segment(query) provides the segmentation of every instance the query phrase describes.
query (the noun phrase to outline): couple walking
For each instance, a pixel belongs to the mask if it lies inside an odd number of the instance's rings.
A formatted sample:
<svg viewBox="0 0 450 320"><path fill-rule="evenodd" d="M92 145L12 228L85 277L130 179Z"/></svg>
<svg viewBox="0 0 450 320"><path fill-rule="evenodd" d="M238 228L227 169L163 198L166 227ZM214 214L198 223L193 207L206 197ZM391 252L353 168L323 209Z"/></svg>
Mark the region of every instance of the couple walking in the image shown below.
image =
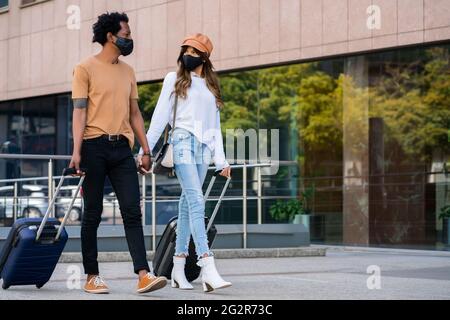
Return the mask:
<svg viewBox="0 0 450 320"><path fill-rule="evenodd" d="M87 172L83 186L84 208L81 231L83 265L87 278L84 290L89 293L108 293L109 289L104 279L100 276L97 258L97 232L103 209L103 197L104 181L108 176L119 202L127 241L135 272L138 276L137 293L145 293L163 288L167 283L166 277L156 277L151 273L147 260L141 219L140 196L137 171L146 174L150 172L152 151L166 125L173 122L173 105L177 97L176 125L170 137L173 148L174 169L182 189L179 206L176 248L171 286L182 289L193 289L192 285L187 281L184 270L189 241L192 234L202 270L201 277L204 288L217 289L232 286L223 280L216 269L213 254L210 250L205 229L202 186L211 160L226 178L231 175L231 169L225 158L220 127L220 110L223 106L218 80L210 60L213 45L206 35L196 34L183 39L178 60L178 71L167 73L147 134L138 104L138 92L134 69L118 58L131 54L134 46L127 14L114 12L101 15L93 27L93 41L102 45L102 51L78 64L74 69L72 89L73 106L73 134L74 146L70 167L75 167L80 174L80 168L86 168ZM136 163L132 154L135 136L141 146Z"/></svg>

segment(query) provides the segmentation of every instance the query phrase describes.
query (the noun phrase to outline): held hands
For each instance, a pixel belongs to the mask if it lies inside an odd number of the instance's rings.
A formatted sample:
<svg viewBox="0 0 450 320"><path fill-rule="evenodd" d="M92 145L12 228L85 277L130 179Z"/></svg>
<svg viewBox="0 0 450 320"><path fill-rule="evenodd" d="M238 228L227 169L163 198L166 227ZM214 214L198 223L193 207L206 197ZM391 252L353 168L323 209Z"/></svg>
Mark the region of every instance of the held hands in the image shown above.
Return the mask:
<svg viewBox="0 0 450 320"><path fill-rule="evenodd" d="M152 165L151 157L148 155L138 155L136 160L138 168L139 173L143 175L147 175L151 173L151 163ZM225 177L227 178L231 178L231 166L228 166L221 171L220 175Z"/></svg>
<svg viewBox="0 0 450 320"><path fill-rule="evenodd" d="M146 175L151 173L151 167L152 163L150 155L141 155L141 154L137 156L137 160L136 160L138 168L139 173L143 174L141 175Z"/></svg>

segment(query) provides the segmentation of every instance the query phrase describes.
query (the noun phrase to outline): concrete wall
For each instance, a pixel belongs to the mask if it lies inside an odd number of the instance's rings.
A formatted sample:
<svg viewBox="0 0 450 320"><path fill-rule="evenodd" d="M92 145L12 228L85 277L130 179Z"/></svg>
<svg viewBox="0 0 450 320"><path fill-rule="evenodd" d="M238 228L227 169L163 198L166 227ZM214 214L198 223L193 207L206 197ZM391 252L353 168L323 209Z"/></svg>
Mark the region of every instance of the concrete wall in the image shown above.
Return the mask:
<svg viewBox="0 0 450 320"><path fill-rule="evenodd" d="M170 70L174 70L180 42L185 35L202 31L210 36L215 46L212 58L217 70L224 70L349 53L450 39L450 1L446 0L180 0L176 1L158 0L49 0L31 6L20 8L20 0L10 0L9 11L0 14L0 101L69 91L73 66L80 60L98 51L100 46L91 44L91 27L97 15L108 10L126 11L130 16L133 35L136 41L136 52L125 60L135 67L139 81L159 80ZM68 30L67 25L67 9L72 4L81 8L81 25L79 30ZM373 4L380 8L381 29L369 30L366 20L371 18L366 9Z"/></svg>

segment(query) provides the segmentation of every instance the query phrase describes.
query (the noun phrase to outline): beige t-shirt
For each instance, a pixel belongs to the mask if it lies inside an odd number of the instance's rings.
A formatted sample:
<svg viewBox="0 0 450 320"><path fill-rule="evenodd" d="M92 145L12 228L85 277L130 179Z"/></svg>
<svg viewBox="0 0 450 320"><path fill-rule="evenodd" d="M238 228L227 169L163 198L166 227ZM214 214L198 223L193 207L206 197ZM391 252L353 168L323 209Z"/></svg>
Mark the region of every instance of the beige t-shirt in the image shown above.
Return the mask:
<svg viewBox="0 0 450 320"><path fill-rule="evenodd" d="M107 63L102 61L94 56L83 61L74 68L72 88L72 99L87 99L87 116L86 125L84 133L84 139L89 139L97 137L104 134L122 134L128 138L131 149L134 145L134 134L130 124L130 99L138 99L138 93L136 79L133 68L124 62L120 61L116 64Z"/></svg>

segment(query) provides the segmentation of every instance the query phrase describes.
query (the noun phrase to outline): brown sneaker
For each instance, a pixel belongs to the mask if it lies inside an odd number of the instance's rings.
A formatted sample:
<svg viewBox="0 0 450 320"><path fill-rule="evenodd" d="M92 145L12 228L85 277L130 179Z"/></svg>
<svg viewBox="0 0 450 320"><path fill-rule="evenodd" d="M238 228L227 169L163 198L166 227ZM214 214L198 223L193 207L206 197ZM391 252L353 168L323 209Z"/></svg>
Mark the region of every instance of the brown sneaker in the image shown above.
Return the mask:
<svg viewBox="0 0 450 320"><path fill-rule="evenodd" d="M109 293L109 289L102 278L99 275L91 277L88 281L87 279L84 289L85 292L96 294L105 294Z"/></svg>
<svg viewBox="0 0 450 320"><path fill-rule="evenodd" d="M157 277L149 273L147 273L143 278L139 280L137 290L138 293L145 293L157 290L162 288L166 286L168 280L164 277Z"/></svg>

